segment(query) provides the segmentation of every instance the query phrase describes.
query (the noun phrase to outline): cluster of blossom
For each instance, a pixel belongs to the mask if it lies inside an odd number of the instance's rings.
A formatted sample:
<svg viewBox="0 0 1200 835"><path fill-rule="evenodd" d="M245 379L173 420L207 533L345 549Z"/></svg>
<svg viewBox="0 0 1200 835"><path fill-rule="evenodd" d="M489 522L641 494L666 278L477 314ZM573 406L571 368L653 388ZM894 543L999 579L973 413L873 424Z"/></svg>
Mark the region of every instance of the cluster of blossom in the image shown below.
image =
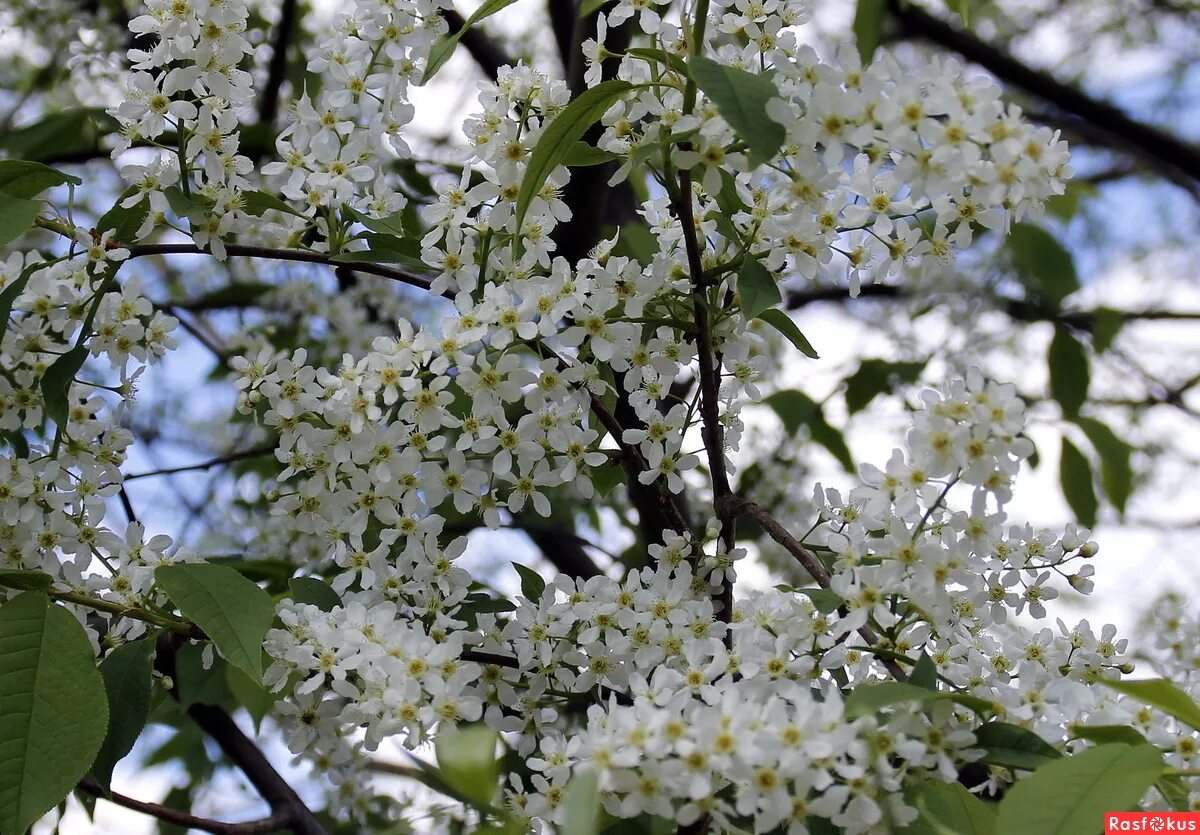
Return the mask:
<svg viewBox="0 0 1200 835"><path fill-rule="evenodd" d="M147 1L145 12L129 21L129 32L143 39L127 53L131 66L124 100L109 111L121 124L122 135L112 151L116 159L137 143L159 148L149 161L124 165L120 173L133 186L121 205L126 209L148 200L150 210L135 237L145 237L172 211L166 189L175 188L187 205L175 212L190 219L190 238L223 257L223 238L248 217L243 191L251 188L252 161L240 152L239 114L244 113L253 100L252 75L238 66L253 49L244 35L250 11L242 0Z"/></svg>
<svg viewBox="0 0 1200 835"><path fill-rule="evenodd" d="M141 606L151 596L154 566L165 561L190 558L186 553L169 553L171 539L157 535L145 541L143 528L135 523L118 532L103 526L107 501L120 490L122 466L133 437L119 419L134 397L137 379L146 366L175 346L175 319L153 308L135 280L113 287L112 272L128 253L79 228L67 256L47 261L37 254L13 255L0 264L0 291L13 292L10 317L0 321L0 429L7 446L0 454L0 567L10 570L38 570L53 576L61 589L91 593L122 606ZM45 375L56 361L75 350L103 359L61 380L66 404L65 420L55 427L46 409ZM114 639L143 631L146 624L130 619L112 618ZM101 382L114 372L120 378L112 383ZM86 314L90 330L80 328Z"/></svg>
<svg viewBox="0 0 1200 835"><path fill-rule="evenodd" d="M822 736L805 724L804 745L823 746L831 759L752 744L759 727L736 733L737 751L714 752L714 738L692 735L721 726L730 701L760 698L785 717L814 715L807 686L829 695L841 684L868 682L883 671L875 649L914 659L926 653L946 685L986 700L999 713L1060 743L1082 704L1104 704L1086 684L1121 668L1124 642L1115 642L1110 627L1097 637L1087 626L1030 632L1010 624L1012 611L1044 617L1043 603L1055 592L1043 575L1096 552L1083 532L1054 537L1003 528L1004 514L977 497L970 513L944 507L949 483L973 484L977 496L1003 501L1027 444L1020 437L1023 410L1010 389L974 378L925 395L906 446L883 471L864 466L864 483L842 503L834 491L818 491L828 530L817 552L828 555L841 611L818 607L806 594L774 590L740 599L727 626L716 616L709 581L694 574L716 530L699 542L680 534L651 549L657 569L631 572L624 578L556 579L534 600L520 598L512 614L487 613L489 601L470 596L470 575L453 565L463 540L439 547L440 515L402 519L363 543L334 547L344 605L329 612L289 603L280 610L288 629L271 633L272 681L294 700L286 712L299 718L291 741L297 749L327 756L329 748L346 747L347 727L365 728L369 748L385 736L401 735L412 745L426 738L442 720L482 718L526 754L540 743L543 763L531 786L514 785L509 802L523 816L553 822L572 768L600 768L610 814L632 816L648 811L686 823L701 812L749 821L762 832L803 811L862 832L906 816L900 798L905 778L935 774L952 781L956 765L970 760L972 716L964 710L930 716L915 710L894 710L880 724L832 722ZM581 698L597 702L580 731L571 705ZM862 647L856 630L866 625L883 633L878 646ZM636 726L652 730L631 749L616 742ZM726 785L746 786L727 805L714 799ZM682 711L688 731L670 738Z"/></svg>
<svg viewBox="0 0 1200 835"><path fill-rule="evenodd" d="M683 113L685 79L667 65L652 65L643 55L624 57L618 76L643 88L608 111L600 147L627 159L618 177L665 140L688 137L693 150L673 152L674 165L691 169L702 188L695 211L698 227L714 247L704 253L706 269L730 269L744 252L759 255L771 270L788 275L849 277L851 289L927 259L948 260L956 248L967 246L978 228L1003 229L1027 213L1040 213L1043 200L1062 191L1062 180L1070 174L1066 145L1056 134L1023 121L1019 107L1003 104L998 86L983 77L972 78L953 60L903 68L888 54L864 69L852 44L840 49L835 63L822 62L810 46L798 46L787 32L768 48L760 38L741 48L725 44L715 52L720 63L752 71L769 70L782 96L770 104L771 117L787 127L782 157L774 167L752 166L746 153L730 151L738 139L715 107L701 104L694 113ZM665 197L654 201L647 215L666 253L680 240ZM680 30L655 20L653 30L667 52L682 46ZM796 7L781 3L764 18L795 18Z"/></svg>
<svg viewBox="0 0 1200 835"><path fill-rule="evenodd" d="M291 218L294 238L311 225L319 228L325 243L337 240L340 234L331 213L346 204L375 216L394 214L405 205L405 197L386 175L387 162L397 154L407 157L411 154L401 134L414 112L408 101L409 87L422 76L434 40L448 28L439 11L446 4L429 0L396 3L356 0L349 12L339 15L332 30L309 51L308 71L320 74L324 82L315 100L307 89L298 97L291 120L275 140L280 160L264 165L262 174L280 178L282 194L303 206L304 218Z"/></svg>

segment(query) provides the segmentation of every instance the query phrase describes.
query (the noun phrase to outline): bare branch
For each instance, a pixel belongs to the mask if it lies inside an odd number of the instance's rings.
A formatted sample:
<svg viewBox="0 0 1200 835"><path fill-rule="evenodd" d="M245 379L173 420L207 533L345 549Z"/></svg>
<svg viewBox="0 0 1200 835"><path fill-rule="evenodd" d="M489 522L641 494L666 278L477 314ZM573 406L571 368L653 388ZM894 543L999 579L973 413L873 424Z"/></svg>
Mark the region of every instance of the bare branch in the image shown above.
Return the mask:
<svg viewBox="0 0 1200 835"><path fill-rule="evenodd" d="M114 792L106 792L95 780L85 779L75 786L79 791L126 808L146 814L159 820L179 826L219 835L256 835L275 832L286 828L289 822L289 816L281 811L265 818L241 823L228 823L200 817L158 804L142 801Z"/></svg>

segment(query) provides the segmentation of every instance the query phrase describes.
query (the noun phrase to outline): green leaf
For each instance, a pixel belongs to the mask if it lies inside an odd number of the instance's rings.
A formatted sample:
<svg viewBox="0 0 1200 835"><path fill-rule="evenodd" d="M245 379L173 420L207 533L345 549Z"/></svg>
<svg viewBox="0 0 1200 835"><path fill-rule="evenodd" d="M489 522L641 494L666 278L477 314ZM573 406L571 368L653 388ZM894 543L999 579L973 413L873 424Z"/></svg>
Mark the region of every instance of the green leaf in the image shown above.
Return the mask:
<svg viewBox="0 0 1200 835"><path fill-rule="evenodd" d="M155 572L156 581L183 615L201 627L210 638L221 656L260 683L262 678L262 643L274 617L274 608L270 596L255 584L231 568L205 563L183 563L158 567Z"/></svg>
<svg viewBox="0 0 1200 835"><path fill-rule="evenodd" d="M1121 725L1072 725L1072 738L1087 740L1098 744L1121 743L1132 745L1148 744L1145 736L1132 727Z"/></svg>
<svg viewBox="0 0 1200 835"><path fill-rule="evenodd" d="M120 195L116 204L98 219L96 227L97 231L102 234L111 229L113 233L110 240L127 243L135 240L139 229L145 221L149 213L149 200L143 200L128 208L121 207L120 202L135 193L135 187L131 187Z"/></svg>
<svg viewBox="0 0 1200 835"><path fill-rule="evenodd" d="M16 198L33 198L50 188L65 184L81 185L83 181L76 177L65 174L38 162L23 160L0 160L0 192Z"/></svg>
<svg viewBox="0 0 1200 835"><path fill-rule="evenodd" d="M561 163L569 168L580 167L588 167L602 164L620 158L615 154L590 145L582 141L576 141L570 148Z"/></svg>
<svg viewBox="0 0 1200 835"><path fill-rule="evenodd" d="M259 282L248 282L237 281L200 295L190 300L188 305L189 309L200 310L210 308L235 307L252 304L258 300L264 295L276 289L276 285Z"/></svg>
<svg viewBox="0 0 1200 835"><path fill-rule="evenodd" d="M100 664L99 669L104 681L109 709L108 729L102 745L90 769L94 778L105 788L109 786L114 766L130 751L145 725L150 711L152 691L153 659L155 643L152 637L120 645L109 652Z"/></svg>
<svg viewBox="0 0 1200 835"><path fill-rule="evenodd" d="M100 148L101 136L120 130L115 118L105 112L103 108L83 108L64 111L48 115L36 122L9 131L0 137L0 144L10 156L33 161L47 161L91 153L107 157L107 153Z"/></svg>
<svg viewBox="0 0 1200 835"><path fill-rule="evenodd" d="M974 730L976 741L973 747L982 749L986 752L981 762L1011 769L1033 770L1048 762L1062 757L1062 753L1032 731L1019 726L1001 722L989 722Z"/></svg>
<svg viewBox="0 0 1200 835"><path fill-rule="evenodd" d="M1101 745L1077 755L1047 763L1009 789L1000 805L996 831L1004 833L1036 833L1040 835L1079 835L1086 832L1098 832L1104 812L1126 810L1134 807L1163 771L1162 755L1155 747L1148 745L1130 746L1122 744Z"/></svg>
<svg viewBox="0 0 1200 835"><path fill-rule="evenodd" d="M588 89L571 101L544 129L530 156L515 206L515 228L519 234L526 212L554 168L561 164L574 145L609 108L633 87L627 81L609 80Z"/></svg>
<svg viewBox="0 0 1200 835"><path fill-rule="evenodd" d="M430 51L425 72L421 80L422 86L430 81L452 55L459 41L472 26L515 2L515 0L487 0L466 20L461 28L455 32L441 37L434 43Z"/></svg>
<svg viewBox="0 0 1200 835"><path fill-rule="evenodd" d="M928 782L917 785L907 796L908 803L918 810L919 816L916 821L898 831L898 835L994 835L996 831L996 805L982 801L961 784Z"/></svg>
<svg viewBox="0 0 1200 835"><path fill-rule="evenodd" d="M42 378L41 383L45 412L61 430L67 426L69 414L69 390L76 373L80 370L89 353L87 345L78 345L59 356L48 368Z"/></svg>
<svg viewBox="0 0 1200 835"><path fill-rule="evenodd" d="M780 303L782 299L778 284L773 274L762 265L757 259L747 256L744 260L738 276L738 291L742 312L748 318L755 318L765 311Z"/></svg>
<svg viewBox="0 0 1200 835"><path fill-rule="evenodd" d="M1145 704L1156 708L1179 720L1196 730L1200 730L1200 708L1192 698L1168 680L1162 679L1132 680L1120 680L1100 679L1101 684Z"/></svg>
<svg viewBox="0 0 1200 835"><path fill-rule="evenodd" d="M688 63L690 72L697 85L716 106L721 116L748 146L750 164L756 166L775 158L786 139L786 129L767 115L767 102L781 97L778 89L768 75L753 73L722 64L700 56L693 56Z"/></svg>
<svg viewBox="0 0 1200 835"><path fill-rule="evenodd" d="M828 614L838 609L845 601L835 592L829 589L807 587L799 588L787 586L776 586L777 589L791 593L803 594L810 599L819 613Z"/></svg>
<svg viewBox="0 0 1200 835"><path fill-rule="evenodd" d="M1060 483L1067 502L1079 523L1089 528L1095 527L1098 509L1098 501L1094 491L1092 471L1089 462L1080 450L1065 436L1062 440L1062 451L1060 461Z"/></svg>
<svg viewBox="0 0 1200 835"><path fill-rule="evenodd" d="M50 588L55 580L48 574L40 571L32 570L6 569L0 571L0 586L21 590L42 590Z"/></svg>
<svg viewBox="0 0 1200 835"><path fill-rule="evenodd" d="M578 17L583 18L587 18L599 11L609 0L583 0L579 5L578 13Z"/></svg>
<svg viewBox="0 0 1200 835"><path fill-rule="evenodd" d="M688 65L681 56L661 49L646 47L633 47L626 50L627 54L650 60L669 67L673 71L685 79L691 77Z"/></svg>
<svg viewBox="0 0 1200 835"><path fill-rule="evenodd" d="M0 833L21 833L67 795L88 770L104 739L109 714L104 685L88 636L74 616L36 592L23 592L0 607L0 656L3 660L3 673L0 677Z"/></svg>
<svg viewBox="0 0 1200 835"><path fill-rule="evenodd" d="M221 656L213 656L206 667L204 656L208 646L197 643L190 643L179 648L175 653L174 676L175 693L181 707L186 708L194 704L220 705L228 701L232 696L228 682L227 670L231 667Z"/></svg>
<svg viewBox="0 0 1200 835"><path fill-rule="evenodd" d="M858 0L853 26L857 48L862 62L865 66L871 62L881 40L884 22L887 15L887 5L886 0Z"/></svg>
<svg viewBox="0 0 1200 835"><path fill-rule="evenodd" d="M270 712L276 700L275 696L260 683L254 681L241 670L231 665L225 665L226 685L234 700L248 712L254 722L256 730L260 727L262 719Z"/></svg>
<svg viewBox="0 0 1200 835"><path fill-rule="evenodd" d="M19 237L32 228L42 207L42 203L37 200L22 199L5 193L0 193L0 247L7 244Z"/></svg>
<svg viewBox="0 0 1200 835"><path fill-rule="evenodd" d="M323 611L328 612L343 605L341 598L333 588L323 580L316 577L306 576L289 579L289 585L292 599L298 603L315 605Z"/></svg>
<svg viewBox="0 0 1200 835"><path fill-rule="evenodd" d="M383 233L367 233L359 237L369 243L369 249L344 252L332 256L330 260L339 263L387 263L400 264L415 270L422 271L427 269L427 265L422 261L420 243L416 240Z"/></svg>
<svg viewBox="0 0 1200 835"><path fill-rule="evenodd" d="M2 342L6 332L12 308L16 300L24 290L32 274L42 267L46 266L44 262L27 266L21 274L0 292L0 342Z"/></svg>
<svg viewBox="0 0 1200 835"><path fill-rule="evenodd" d="M781 309L773 308L762 312L756 318L772 326L784 336L795 347L811 359L818 359L819 355L788 314Z"/></svg>
<svg viewBox="0 0 1200 835"><path fill-rule="evenodd" d="M1062 246L1053 235L1040 227L1026 223L1017 223L1012 226L1007 239L1007 244L1020 280L1035 303L1052 310L1058 309L1064 299L1081 287L1071 253Z"/></svg>
<svg viewBox="0 0 1200 835"><path fill-rule="evenodd" d="M872 714L885 707L913 702L920 703L948 700L961 704L977 712L989 711L992 707L991 702L969 695L946 691L934 691L905 682L889 681L859 684L847 695L844 705L844 711L847 718L852 719Z"/></svg>
<svg viewBox="0 0 1200 835"><path fill-rule="evenodd" d="M845 401L851 415L862 410L878 395L892 392L894 385L901 383L913 384L917 381L925 366L925 362L915 361L894 362L877 358L869 358L861 361L858 368L846 381Z"/></svg>
<svg viewBox="0 0 1200 835"><path fill-rule="evenodd" d="M1064 416L1072 418L1079 414L1080 409L1087 398L1090 380L1090 367L1085 347L1068 329L1060 325L1055 325L1055 333L1048 350L1049 384L1050 394L1061 406Z"/></svg>
<svg viewBox="0 0 1200 835"><path fill-rule="evenodd" d="M545 580L534 570L517 562L511 562L520 576L522 594L530 601L535 603L541 599L546 586Z"/></svg>
<svg viewBox="0 0 1200 835"><path fill-rule="evenodd" d="M849 473L855 470L855 463L842 433L826 421L822 407L802 391L791 389L773 393L762 401L777 413L789 435L794 434L802 426L807 426L812 440L824 446L842 465Z"/></svg>
<svg viewBox="0 0 1200 835"><path fill-rule="evenodd" d="M411 229L407 220L408 214L403 210L399 211L381 218L374 218L354 210L348 206L342 210L352 219L360 223L373 232L395 236L399 238L411 238L416 230Z"/></svg>
<svg viewBox="0 0 1200 835"><path fill-rule="evenodd" d="M1172 810L1179 811L1192 811L1190 803L1190 793L1186 783L1180 775L1163 775L1154 785Z"/></svg>
<svg viewBox="0 0 1200 835"><path fill-rule="evenodd" d="M259 190L250 190L241 192L245 213L259 217L269 210L273 210L299 217L306 217L304 214L279 197Z"/></svg>
<svg viewBox="0 0 1200 835"><path fill-rule="evenodd" d="M970 0L948 0L949 7L957 13L965 27L970 25Z"/></svg>
<svg viewBox="0 0 1200 835"><path fill-rule="evenodd" d="M1131 462L1132 447L1113 432L1111 428L1102 422L1093 418L1076 417L1075 422L1084 432L1100 457L1101 481L1105 494L1119 512L1123 515L1128 501L1133 491L1133 472Z"/></svg>
<svg viewBox="0 0 1200 835"><path fill-rule="evenodd" d="M1090 329L1092 337L1093 349L1098 353L1102 353L1108 350L1123 327L1126 321L1123 313L1115 310L1104 308L1099 308L1094 312Z"/></svg>
<svg viewBox="0 0 1200 835"><path fill-rule="evenodd" d="M916 686L935 691L938 689L938 676L936 667L930 656L923 651L909 675L908 682Z"/></svg>
<svg viewBox="0 0 1200 835"><path fill-rule="evenodd" d="M573 835L595 835L599 830L600 807L599 784L598 778L594 771L587 769L574 774L567 785L564 801L566 805L564 824L561 831Z"/></svg>
<svg viewBox="0 0 1200 835"><path fill-rule="evenodd" d="M483 724L461 725L444 724L440 729L435 740L436 757L441 774L447 783L463 796L482 806L490 805L495 794L500 771L500 762L496 756L498 734Z"/></svg>

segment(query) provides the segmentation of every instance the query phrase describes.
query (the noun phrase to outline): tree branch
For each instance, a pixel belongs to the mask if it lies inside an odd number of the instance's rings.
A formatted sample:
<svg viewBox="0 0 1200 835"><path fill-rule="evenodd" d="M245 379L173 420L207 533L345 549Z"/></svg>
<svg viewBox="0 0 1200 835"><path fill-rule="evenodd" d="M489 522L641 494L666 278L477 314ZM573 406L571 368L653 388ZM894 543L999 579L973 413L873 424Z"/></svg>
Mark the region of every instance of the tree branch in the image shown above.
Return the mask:
<svg viewBox="0 0 1200 835"><path fill-rule="evenodd" d="M431 279L409 271L365 262L346 264L333 260L335 256L315 251L282 249L234 244L226 244L225 249L228 256L253 257L275 260L323 264L333 267L348 266L355 271L386 278L426 290L430 289ZM150 244L146 245L132 245L128 247L131 259L155 255L188 254L213 255L210 250L193 244Z"/></svg>
<svg viewBox="0 0 1200 835"><path fill-rule="evenodd" d="M114 792L106 792L95 780L85 779L75 786L79 791L129 809L140 812L170 824L220 835L256 835L275 832L285 828L289 822L288 816L281 812L257 820L239 823L228 823L200 817L158 804L142 801Z"/></svg>
<svg viewBox="0 0 1200 835"><path fill-rule="evenodd" d="M259 103L259 123L269 128L273 126L278 114L281 90L288 67L288 51L292 36L298 27L297 13L298 9L297 0L282 0L279 19L276 27L267 77Z"/></svg>
<svg viewBox="0 0 1200 835"><path fill-rule="evenodd" d="M230 453L203 461L195 464L164 468L126 475L123 476L123 481L127 482L132 480L169 475L185 472L209 470L214 467L272 453L276 448L277 444L272 442L247 449Z"/></svg>
<svg viewBox="0 0 1200 835"><path fill-rule="evenodd" d="M479 26L473 26L465 31L458 41L468 52L482 71L493 81L497 80L500 68L513 65L515 61L491 38ZM443 9L440 14L448 23L451 31L461 31L467 22L455 9Z"/></svg>
<svg viewBox="0 0 1200 835"><path fill-rule="evenodd" d="M823 589L831 588L831 577L823 563L768 512L751 500L730 494L716 502L723 513L733 516L745 516L753 520L777 543L790 553ZM893 659L880 658L884 665L897 681L906 680L906 674ZM871 647L876 647L881 639L869 626L863 626L856 631Z"/></svg>

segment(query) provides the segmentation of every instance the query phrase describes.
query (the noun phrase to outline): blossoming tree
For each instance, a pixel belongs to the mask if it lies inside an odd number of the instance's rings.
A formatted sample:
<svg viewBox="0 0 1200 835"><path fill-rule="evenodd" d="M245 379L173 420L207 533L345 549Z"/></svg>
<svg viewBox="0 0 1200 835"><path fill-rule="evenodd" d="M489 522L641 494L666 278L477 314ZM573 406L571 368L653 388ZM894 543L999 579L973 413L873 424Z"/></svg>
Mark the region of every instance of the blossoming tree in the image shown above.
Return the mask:
<svg viewBox="0 0 1200 835"><path fill-rule="evenodd" d="M477 25L513 0L488 0L467 20L433 0L355 0L302 42L301 70L283 85L297 4L285 0L274 26L244 0L150 0L122 21L121 100L106 112L71 112L70 142L105 134L122 179L119 197L89 214L110 185L76 176L29 140L0 164L0 243L12 247L0 289L0 832L21 833L69 794L106 798L177 825L215 832L435 831L524 832L1044 833L1098 831L1103 810L1188 807L1200 708L1165 679L1130 681L1125 639L1084 622L1043 627L1061 590L1089 591L1096 544L1083 526L1048 533L1008 522L1005 511L1019 467L1034 454L1017 389L978 370L911 392L909 426L894 454L826 487L760 451L764 408L845 463L850 453L818 402L785 381L822 361L786 309L817 279L835 279L848 297L929 280L978 239L1015 234L1032 258L1028 308L1053 321L1069 288L1045 272L1037 219L1073 173L1060 135L1029 123L993 82L948 59L911 66L877 50L879 4L859 4L858 42L824 58L796 37L810 10L804 0L585 3L569 13L565 77L502 56ZM237 404L222 429L246 445L202 467L242 465L247 487L226 510L226 529L189 543L147 533L125 486L130 470L138 377L188 338L217 354ZM212 773L196 728L214 739L271 807L267 818L234 825L112 793L112 772L150 722L175 725L195 779ZM413 89L434 77L459 47L492 72L464 126L466 156L426 160L409 145ZM175 306L151 300L138 267L185 254L221 265L315 264L338 283L237 281ZM1128 447L1102 423L1079 415L1080 337L1060 321L1052 350L1054 396L1105 458L1103 486L1114 503L1128 496ZM314 807L287 784L232 714L270 723L326 793ZM491 531L521 527L544 556L471 572L466 553ZM922 365L865 359L849 383L858 409L899 380L917 381ZM1086 522L1096 511L1087 456L1065 440L1072 504ZM184 314L217 307L256 309L224 343ZM772 581L738 582L751 551ZM601 551L575 532L579 520L616 545ZM283 33L263 68L256 49L267 32Z"/></svg>

